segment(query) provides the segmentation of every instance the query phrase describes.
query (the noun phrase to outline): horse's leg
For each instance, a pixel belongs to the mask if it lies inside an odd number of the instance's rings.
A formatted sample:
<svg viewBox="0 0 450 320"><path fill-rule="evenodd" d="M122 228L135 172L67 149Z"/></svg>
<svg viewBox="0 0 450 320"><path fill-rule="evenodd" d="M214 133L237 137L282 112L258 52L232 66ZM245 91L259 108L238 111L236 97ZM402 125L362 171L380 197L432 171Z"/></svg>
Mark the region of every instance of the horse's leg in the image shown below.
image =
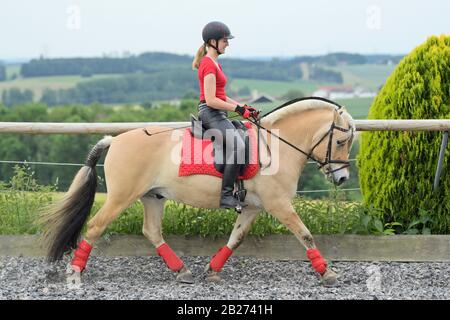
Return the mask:
<svg viewBox="0 0 450 320"><path fill-rule="evenodd" d="M101 235L109 224L115 220L122 211L135 201L130 199L126 200L122 199L118 196L112 196L108 194L106 201L100 209L95 215L87 224L87 231L84 239L78 244L78 248L74 253L74 257L67 269L67 285L76 287L81 284L81 273L85 268L94 243Z"/></svg>
<svg viewBox="0 0 450 320"><path fill-rule="evenodd" d="M324 284L331 285L335 283L337 277L336 273L329 268L328 267L326 262L317 248L313 238L309 230L303 223L289 201L271 201L270 207L266 207L267 210L291 231L304 246L307 251L307 255L315 271L319 273Z"/></svg>
<svg viewBox="0 0 450 320"><path fill-rule="evenodd" d="M95 215L87 224L87 231L85 236L85 240L91 244L98 240L105 230L109 224L113 222L120 214L124 210L135 200L131 201L120 201L120 199L108 195L105 203Z"/></svg>
<svg viewBox="0 0 450 320"><path fill-rule="evenodd" d="M143 233L155 247L157 252L163 259L170 270L177 273L177 281L185 283L194 283L192 274L182 261L169 246L162 237L162 219L164 208L165 199L159 199L147 196L145 196L140 199L144 205L144 214Z"/></svg>
<svg viewBox="0 0 450 320"><path fill-rule="evenodd" d="M213 257L210 262L206 265L205 271L207 274L207 280L212 282L216 282L220 281L220 277L219 273L229 257L230 257L234 250L236 250L242 242L244 238L248 233L250 229L251 225L257 216L261 211L261 209L248 209L244 208L241 214L239 214L236 221L228 242L226 246L222 247Z"/></svg>

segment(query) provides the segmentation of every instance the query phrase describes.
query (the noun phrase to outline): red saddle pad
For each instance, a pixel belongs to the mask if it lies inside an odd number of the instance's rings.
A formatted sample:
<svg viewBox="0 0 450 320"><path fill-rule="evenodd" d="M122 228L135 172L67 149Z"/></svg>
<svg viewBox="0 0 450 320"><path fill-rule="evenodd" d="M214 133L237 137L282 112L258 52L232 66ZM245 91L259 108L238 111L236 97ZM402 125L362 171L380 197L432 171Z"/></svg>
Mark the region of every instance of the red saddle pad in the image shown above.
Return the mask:
<svg viewBox="0 0 450 320"><path fill-rule="evenodd" d="M191 129L187 128L184 132L182 140L181 161L178 174L180 176L187 176L197 174L204 174L211 175L222 178L223 174L216 170L214 165L213 146L212 141L208 139L198 139L191 135ZM250 130L248 130L250 146L250 153L249 157L250 163L244 170L243 174L238 177L242 180L250 179L256 175L259 169L256 136L255 131L251 128L251 124L246 121L245 126Z"/></svg>

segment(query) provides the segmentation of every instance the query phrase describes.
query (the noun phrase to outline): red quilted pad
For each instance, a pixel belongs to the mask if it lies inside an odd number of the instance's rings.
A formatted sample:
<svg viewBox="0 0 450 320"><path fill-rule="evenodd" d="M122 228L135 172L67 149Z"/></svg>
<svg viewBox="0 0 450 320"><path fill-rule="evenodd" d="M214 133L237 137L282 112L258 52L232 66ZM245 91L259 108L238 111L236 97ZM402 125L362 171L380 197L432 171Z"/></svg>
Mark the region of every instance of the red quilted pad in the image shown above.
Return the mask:
<svg viewBox="0 0 450 320"><path fill-rule="evenodd" d="M186 128L184 133L182 142L181 159L178 175L181 176L185 176L197 174L207 174L222 178L222 174L214 168L213 146L212 141L208 139L202 140L192 137L190 128ZM250 145L250 163L244 170L243 174L238 177L242 180L250 179L256 175L259 170L256 137L255 131L251 128L251 124L246 121L245 126L250 130L248 130Z"/></svg>

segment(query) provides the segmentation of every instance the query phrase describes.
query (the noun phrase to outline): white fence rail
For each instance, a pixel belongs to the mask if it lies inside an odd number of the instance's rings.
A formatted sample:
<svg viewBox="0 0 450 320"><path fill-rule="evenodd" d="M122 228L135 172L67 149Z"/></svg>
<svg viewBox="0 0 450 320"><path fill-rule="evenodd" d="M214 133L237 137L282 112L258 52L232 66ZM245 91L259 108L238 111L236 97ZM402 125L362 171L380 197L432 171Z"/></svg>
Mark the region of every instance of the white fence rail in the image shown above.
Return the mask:
<svg viewBox="0 0 450 320"><path fill-rule="evenodd" d="M0 133L50 134L119 134L134 129L154 125L169 127L187 127L191 124L188 122L143 122L121 123L61 123L39 122L0 122ZM442 120L355 120L355 123L357 131L450 131L450 119Z"/></svg>

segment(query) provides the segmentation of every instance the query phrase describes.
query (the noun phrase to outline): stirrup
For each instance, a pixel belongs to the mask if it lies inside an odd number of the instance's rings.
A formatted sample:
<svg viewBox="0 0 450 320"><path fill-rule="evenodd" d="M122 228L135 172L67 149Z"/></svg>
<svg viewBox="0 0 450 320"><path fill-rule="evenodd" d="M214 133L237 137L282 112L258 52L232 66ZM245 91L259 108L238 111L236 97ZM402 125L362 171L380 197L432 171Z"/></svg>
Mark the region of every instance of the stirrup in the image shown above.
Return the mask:
<svg viewBox="0 0 450 320"><path fill-rule="evenodd" d="M237 203L233 204L225 204L221 202L220 208L230 209L234 209L237 213L241 213L243 207L247 206L247 205L240 202L237 198L233 196L232 200L237 201Z"/></svg>
<svg viewBox="0 0 450 320"><path fill-rule="evenodd" d="M247 192L247 190L245 189L240 189L238 190L233 194L236 199L240 202L244 202Z"/></svg>
<svg viewBox="0 0 450 320"><path fill-rule="evenodd" d="M236 190L233 194L234 197L240 202L244 202L245 199L247 194L247 190L244 188L244 184L242 180L237 180L236 185Z"/></svg>
<svg viewBox="0 0 450 320"><path fill-rule="evenodd" d="M248 205L244 203L246 197L247 191L244 187L244 184L242 180L238 180L236 184L237 186L236 190L233 194L234 197L238 200L238 204L235 209L237 213L241 213L242 212L242 208L247 206Z"/></svg>

